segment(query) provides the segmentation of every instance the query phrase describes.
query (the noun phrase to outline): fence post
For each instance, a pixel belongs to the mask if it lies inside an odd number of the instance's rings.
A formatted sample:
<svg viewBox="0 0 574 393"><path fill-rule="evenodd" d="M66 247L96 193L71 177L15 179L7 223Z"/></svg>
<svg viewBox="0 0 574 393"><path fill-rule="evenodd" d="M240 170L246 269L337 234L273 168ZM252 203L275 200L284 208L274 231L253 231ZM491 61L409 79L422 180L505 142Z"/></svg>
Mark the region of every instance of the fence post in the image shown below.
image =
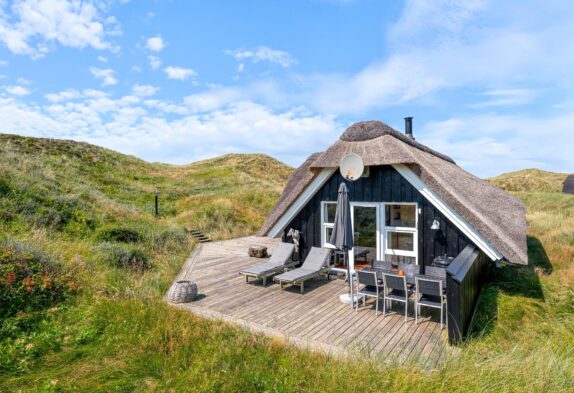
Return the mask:
<svg viewBox="0 0 574 393"><path fill-rule="evenodd" d="M159 194L157 190L155 193L155 211L154 213L156 220L159 216Z"/></svg>

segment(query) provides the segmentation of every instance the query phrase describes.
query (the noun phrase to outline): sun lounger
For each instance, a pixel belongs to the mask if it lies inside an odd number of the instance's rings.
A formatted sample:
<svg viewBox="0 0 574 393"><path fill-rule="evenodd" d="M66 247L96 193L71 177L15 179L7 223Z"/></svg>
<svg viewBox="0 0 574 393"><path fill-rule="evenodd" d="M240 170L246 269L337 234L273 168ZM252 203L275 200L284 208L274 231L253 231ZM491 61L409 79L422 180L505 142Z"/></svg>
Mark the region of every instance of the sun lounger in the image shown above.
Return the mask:
<svg viewBox="0 0 574 393"><path fill-rule="evenodd" d="M304 282L318 276L321 274L327 273L327 277L329 278L329 271L333 267L329 266L330 249L322 248L312 247L303 264L301 267L281 274L274 277L274 281L280 284L281 290L285 284L300 285L302 294L304 291Z"/></svg>
<svg viewBox="0 0 574 393"><path fill-rule="evenodd" d="M297 263L292 260L292 256L295 246L293 243L281 243L276 248L267 262L257 265L249 267L239 272L241 274L245 276L246 282L248 282L250 277L260 279L263 281L263 285L265 286L268 278L283 272L287 269L295 266Z"/></svg>

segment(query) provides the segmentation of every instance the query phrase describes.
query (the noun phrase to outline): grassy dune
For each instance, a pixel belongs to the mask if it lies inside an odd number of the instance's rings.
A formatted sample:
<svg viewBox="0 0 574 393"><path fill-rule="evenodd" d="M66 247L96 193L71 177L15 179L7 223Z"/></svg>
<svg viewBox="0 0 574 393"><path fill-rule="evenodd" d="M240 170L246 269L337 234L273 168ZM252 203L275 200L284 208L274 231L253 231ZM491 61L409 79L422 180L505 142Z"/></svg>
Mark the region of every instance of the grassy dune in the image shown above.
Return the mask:
<svg viewBox="0 0 574 393"><path fill-rule="evenodd" d="M356 360L345 361L284 347L283 343L247 333L233 326L201 319L164 305L161 298L194 244L185 233L183 227L198 227L218 239L253 233L259 227L281 190L291 169L268 157L256 155L230 155L186 166L152 164L89 145L0 135L0 243L27 245L61 266L62 274L77 281L79 290L64 302L48 308L17 314L0 321L0 391L223 391L292 392L323 391L531 391L550 392L574 390L574 197L560 194L553 187L527 192L528 185L508 182L502 185L516 192L528 206L530 266L501 268L483 293L473 337L443 369L428 373L406 366L388 366ZM148 257L151 267L142 271L110 263L118 253ZM156 221L152 216L153 192L160 191L162 217ZM116 236L119 230L139 236L135 241L126 242Z"/></svg>
<svg viewBox="0 0 574 393"><path fill-rule="evenodd" d="M548 192L557 193L562 192L563 186L563 182L569 174L563 173L556 173L535 169L526 169L500 175L496 177L489 179L490 182L501 188L511 192Z"/></svg>

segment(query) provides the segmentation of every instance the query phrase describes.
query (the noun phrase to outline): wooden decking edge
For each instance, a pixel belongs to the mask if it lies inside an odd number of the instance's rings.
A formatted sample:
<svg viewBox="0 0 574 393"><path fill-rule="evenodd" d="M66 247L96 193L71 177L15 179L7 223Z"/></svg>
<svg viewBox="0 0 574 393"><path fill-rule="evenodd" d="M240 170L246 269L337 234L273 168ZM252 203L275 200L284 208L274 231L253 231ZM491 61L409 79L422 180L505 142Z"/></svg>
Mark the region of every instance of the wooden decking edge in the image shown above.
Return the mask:
<svg viewBox="0 0 574 393"><path fill-rule="evenodd" d="M208 310L198 306L192 306L189 304L179 304L167 303L170 305L190 312L197 316L211 320L231 324L239 327L248 332L256 334L261 334L268 337L278 339L285 343L285 345L322 354L339 358L358 356L361 354L356 354L343 348L333 346L313 340L300 338L295 336L290 336L278 330L266 327L262 325L237 318L212 310Z"/></svg>

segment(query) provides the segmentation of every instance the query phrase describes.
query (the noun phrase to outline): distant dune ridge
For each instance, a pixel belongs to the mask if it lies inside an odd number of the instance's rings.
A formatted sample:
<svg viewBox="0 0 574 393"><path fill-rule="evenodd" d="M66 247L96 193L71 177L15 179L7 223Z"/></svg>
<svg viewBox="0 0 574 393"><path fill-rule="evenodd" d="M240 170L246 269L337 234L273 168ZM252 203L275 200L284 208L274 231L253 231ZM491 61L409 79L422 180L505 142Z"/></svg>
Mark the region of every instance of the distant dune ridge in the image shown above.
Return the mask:
<svg viewBox="0 0 574 393"><path fill-rule="evenodd" d="M507 173L486 180L507 191L516 192L524 191L529 192L562 192L564 182L569 175L565 173L557 173L536 169L526 169Z"/></svg>

